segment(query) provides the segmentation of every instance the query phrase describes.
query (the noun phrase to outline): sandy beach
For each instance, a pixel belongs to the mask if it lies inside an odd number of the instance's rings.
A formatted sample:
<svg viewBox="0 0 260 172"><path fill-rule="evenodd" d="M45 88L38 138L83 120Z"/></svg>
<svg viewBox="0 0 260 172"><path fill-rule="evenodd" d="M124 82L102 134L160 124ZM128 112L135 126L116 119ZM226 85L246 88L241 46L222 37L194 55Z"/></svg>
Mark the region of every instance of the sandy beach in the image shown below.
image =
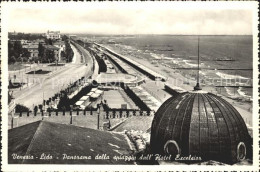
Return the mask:
<svg viewBox="0 0 260 172"><path fill-rule="evenodd" d="M147 60L146 58L142 57L133 56L128 54L126 54L126 50L122 50L122 48L119 48L115 46L108 45L104 45L104 46L109 48L120 54L130 58L143 65L157 72L162 75L167 77L168 79L165 83L172 85L182 88L185 90L189 91L193 90L194 85L195 86L196 82L195 78L186 78L187 73L186 71L176 70L168 67L159 63L155 64L157 65L152 64L152 60ZM252 127L252 103L248 102L243 102L236 100L231 100L233 99L227 97L228 95L224 88L223 87L220 95L214 86L205 86L201 84L204 91L210 92L216 94L220 96L233 105L236 109L241 115L248 126ZM156 98L162 102L166 100L166 99L170 97L168 93L164 91L164 83L154 83L157 89L153 89L152 92L155 98ZM156 82L154 81L148 81L151 82ZM151 90L151 85L150 88L147 88Z"/></svg>

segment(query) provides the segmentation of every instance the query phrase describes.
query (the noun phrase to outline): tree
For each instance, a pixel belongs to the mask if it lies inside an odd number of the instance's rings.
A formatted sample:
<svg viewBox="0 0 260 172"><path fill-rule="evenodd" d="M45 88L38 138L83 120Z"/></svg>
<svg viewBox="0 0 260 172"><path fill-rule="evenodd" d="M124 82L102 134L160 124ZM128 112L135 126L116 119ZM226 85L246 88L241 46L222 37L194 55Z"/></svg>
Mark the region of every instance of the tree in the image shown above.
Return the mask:
<svg viewBox="0 0 260 172"><path fill-rule="evenodd" d="M13 56L12 56L8 58L8 64L12 64L16 62L16 58Z"/></svg>
<svg viewBox="0 0 260 172"><path fill-rule="evenodd" d="M61 51L61 57L66 57L66 55L64 51Z"/></svg>
<svg viewBox="0 0 260 172"><path fill-rule="evenodd" d="M52 62L54 62L56 60L55 55L53 50L47 49L46 48L45 54L47 59L49 63Z"/></svg>
<svg viewBox="0 0 260 172"><path fill-rule="evenodd" d="M65 35L64 35L61 37L63 42L64 41L65 41L69 38Z"/></svg>
<svg viewBox="0 0 260 172"><path fill-rule="evenodd" d="M69 98L68 97L66 92L62 92L62 94L60 98L59 104L57 106L58 109L61 110L70 110Z"/></svg>
<svg viewBox="0 0 260 172"><path fill-rule="evenodd" d="M48 40L48 44L51 45L53 45L53 43L52 39L49 38Z"/></svg>
<svg viewBox="0 0 260 172"><path fill-rule="evenodd" d="M11 64L17 62L17 61L21 61L20 57L22 56L26 58L24 60L28 59L29 56L30 58L30 53L27 49L23 48L22 49L22 45L20 41L16 41L12 43L13 42L8 41L8 63Z"/></svg>
<svg viewBox="0 0 260 172"><path fill-rule="evenodd" d="M17 113L22 112L29 112L29 108L23 105L17 104L15 108L15 112L19 112Z"/></svg>
<svg viewBox="0 0 260 172"><path fill-rule="evenodd" d="M8 33L8 38L11 40L23 40L21 39L26 40L33 40L46 38L41 34L32 34L18 33L17 35L9 34Z"/></svg>
<svg viewBox="0 0 260 172"><path fill-rule="evenodd" d="M44 58L44 53L45 49L43 45L40 43L39 44L38 48L39 56L42 58Z"/></svg>
<svg viewBox="0 0 260 172"><path fill-rule="evenodd" d="M20 41L15 41L14 44L14 49L15 57L19 57L21 56L19 55L23 53L23 49Z"/></svg>
<svg viewBox="0 0 260 172"><path fill-rule="evenodd" d="M8 42L8 58L11 58L13 56L15 59L14 54L14 44L9 41Z"/></svg>
<svg viewBox="0 0 260 172"><path fill-rule="evenodd" d="M34 62L36 63L41 60L39 57L34 57L29 61Z"/></svg>
<svg viewBox="0 0 260 172"><path fill-rule="evenodd" d="M35 106L34 109L34 113L35 115L38 111L38 106Z"/></svg>
<svg viewBox="0 0 260 172"><path fill-rule="evenodd" d="M65 42L65 50L66 60L67 62L71 62L74 55L74 53L72 49L68 40L68 38Z"/></svg>
<svg viewBox="0 0 260 172"><path fill-rule="evenodd" d="M40 111L41 113L43 109L43 105L41 103L39 106Z"/></svg>
<svg viewBox="0 0 260 172"><path fill-rule="evenodd" d="M29 53L28 49L24 48L22 50L22 56L27 58L27 60L30 56L30 51Z"/></svg>

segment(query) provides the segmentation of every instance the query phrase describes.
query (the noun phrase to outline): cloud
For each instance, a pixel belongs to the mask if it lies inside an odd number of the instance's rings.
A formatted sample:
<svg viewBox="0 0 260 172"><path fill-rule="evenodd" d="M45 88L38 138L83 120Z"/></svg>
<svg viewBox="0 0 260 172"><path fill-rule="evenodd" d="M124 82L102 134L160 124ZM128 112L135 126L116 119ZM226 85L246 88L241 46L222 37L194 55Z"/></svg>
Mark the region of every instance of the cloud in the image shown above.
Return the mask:
<svg viewBox="0 0 260 172"><path fill-rule="evenodd" d="M8 27L9 31L32 32L44 33L48 30L59 30L64 33L71 33L116 34L252 34L252 12L249 10L206 10L208 9L200 10L193 9L191 10L161 9L137 8L139 9L98 8L93 9L89 8L85 9L81 8L77 10L73 9L63 9L59 8L41 9L22 8L10 10L8 18L9 23Z"/></svg>

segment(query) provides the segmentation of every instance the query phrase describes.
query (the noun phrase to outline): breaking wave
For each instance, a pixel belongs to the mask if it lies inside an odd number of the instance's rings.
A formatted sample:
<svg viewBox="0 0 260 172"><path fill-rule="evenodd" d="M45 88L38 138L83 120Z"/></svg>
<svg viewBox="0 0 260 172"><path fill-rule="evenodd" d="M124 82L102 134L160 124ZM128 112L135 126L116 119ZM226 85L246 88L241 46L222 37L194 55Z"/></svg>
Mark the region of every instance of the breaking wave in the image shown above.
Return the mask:
<svg viewBox="0 0 260 172"><path fill-rule="evenodd" d="M226 91L229 96L234 96L234 91L232 91L230 87L224 87Z"/></svg>
<svg viewBox="0 0 260 172"><path fill-rule="evenodd" d="M156 59L160 59L164 57L163 55L159 55L152 53L149 54Z"/></svg>
<svg viewBox="0 0 260 172"><path fill-rule="evenodd" d="M250 78L243 77L239 75L235 75L227 74L220 72L215 73L222 78L225 79L240 79L249 80Z"/></svg>
<svg viewBox="0 0 260 172"><path fill-rule="evenodd" d="M241 96L249 99L252 100L252 96L247 95L246 92L242 91L242 87L238 87L240 88L236 91L239 93L240 97Z"/></svg>

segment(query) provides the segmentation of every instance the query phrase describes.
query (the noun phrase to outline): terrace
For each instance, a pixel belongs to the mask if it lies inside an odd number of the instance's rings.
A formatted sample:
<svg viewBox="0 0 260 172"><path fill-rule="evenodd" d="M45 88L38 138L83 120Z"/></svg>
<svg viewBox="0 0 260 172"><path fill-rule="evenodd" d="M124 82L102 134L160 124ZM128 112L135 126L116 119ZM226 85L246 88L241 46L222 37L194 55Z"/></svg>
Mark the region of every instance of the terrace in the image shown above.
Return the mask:
<svg viewBox="0 0 260 172"><path fill-rule="evenodd" d="M32 164L36 163L49 164L133 164L134 161L116 160L111 157L118 155L130 155L131 151L128 141L123 134L113 133L74 126L43 121L32 123L8 131L8 162L12 164ZM12 153L18 153L21 155L30 155L36 157L41 157L42 152L51 152L52 156L59 158L42 159L38 158L30 159L12 159ZM95 156L105 154L112 158L104 159L106 158L96 159ZM72 153L80 158L64 159L64 154L72 158ZM106 142L102 141L106 139Z"/></svg>
<svg viewBox="0 0 260 172"><path fill-rule="evenodd" d="M102 99L107 101L108 106L111 108L120 109L122 108L122 104L126 104L126 107L129 109L138 109L138 108L135 104L123 91L117 90L107 90L109 91L104 91L102 98ZM95 105L100 103L101 100L94 103Z"/></svg>

